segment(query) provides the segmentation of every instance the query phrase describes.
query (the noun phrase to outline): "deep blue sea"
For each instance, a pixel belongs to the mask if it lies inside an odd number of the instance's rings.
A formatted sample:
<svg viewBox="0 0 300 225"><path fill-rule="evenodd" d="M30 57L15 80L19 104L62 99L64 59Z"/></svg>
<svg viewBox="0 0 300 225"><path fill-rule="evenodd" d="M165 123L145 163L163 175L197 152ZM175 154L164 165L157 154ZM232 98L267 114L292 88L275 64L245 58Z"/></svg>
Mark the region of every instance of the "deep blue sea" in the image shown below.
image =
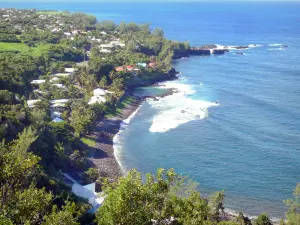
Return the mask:
<svg viewBox="0 0 300 225"><path fill-rule="evenodd" d="M232 45L258 45L243 51L245 55L236 55L233 51L222 56L196 57L181 60L174 63L175 68L181 72L180 79L165 83L166 87L176 87L180 92L157 101L146 101L117 138L117 154L124 170L135 168L143 172L155 172L157 167L175 168L177 172L189 175L200 183L200 191L205 194L224 189L226 196L226 207L234 210L243 211L250 215L256 215L262 212L266 212L273 217L283 217L285 209L283 200L290 197L295 186L300 180L300 30L300 3L210 3L206 2L198 3L90 3L86 1L82 3L48 3L43 1L42 3L0 3L0 7L8 7L49 9L79 11L96 15L98 19L143 23L151 23L153 27L159 27L164 29L166 37L173 40L188 41L193 45L209 44ZM288 45L288 48L281 48L281 44Z"/></svg>

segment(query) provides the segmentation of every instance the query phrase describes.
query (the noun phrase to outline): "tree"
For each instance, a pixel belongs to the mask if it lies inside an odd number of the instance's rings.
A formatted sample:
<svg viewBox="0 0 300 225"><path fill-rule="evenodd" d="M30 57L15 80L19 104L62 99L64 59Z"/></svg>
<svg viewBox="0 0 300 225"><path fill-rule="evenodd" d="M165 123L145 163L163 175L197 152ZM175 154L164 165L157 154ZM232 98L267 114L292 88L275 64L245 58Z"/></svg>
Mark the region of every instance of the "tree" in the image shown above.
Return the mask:
<svg viewBox="0 0 300 225"><path fill-rule="evenodd" d="M260 214L254 221L254 224L257 225L272 225L272 223L271 223L269 218L267 214L265 213Z"/></svg>
<svg viewBox="0 0 300 225"><path fill-rule="evenodd" d="M88 128L90 125L93 119L93 113L88 109L86 104L81 101L77 102L74 102L71 107L72 111L70 121L71 119L71 126L74 128L75 132L75 136L79 137L83 134L87 132Z"/></svg>
<svg viewBox="0 0 300 225"><path fill-rule="evenodd" d="M140 173L135 170L130 171L125 177L121 177L117 182L110 184L106 183L104 188L106 196L105 202L99 209L96 216L98 224L121 224L189 224L193 225L204 224L211 224L208 218L210 208L207 201L201 197L199 192L196 191L194 185L190 186L189 180L175 173L173 169L168 170L158 169L156 176L147 173L145 183Z"/></svg>
<svg viewBox="0 0 300 225"><path fill-rule="evenodd" d="M223 202L225 195L224 196L224 191L220 191L222 192L217 192L213 194L210 198L210 203L209 201L211 208L211 216L212 220L214 220L219 221L220 213L220 212L224 213L224 209Z"/></svg>
<svg viewBox="0 0 300 225"><path fill-rule="evenodd" d="M298 183L293 193L294 199L289 199L284 201L285 203L289 208L288 212L286 214L287 221L287 225L295 225L300 224L300 183Z"/></svg>
<svg viewBox="0 0 300 225"><path fill-rule="evenodd" d="M97 169L93 168L89 168L85 173L87 177L87 179L86 179L88 183L95 182L99 177L99 173Z"/></svg>
<svg viewBox="0 0 300 225"><path fill-rule="evenodd" d="M59 211L57 207L55 206L53 207L52 212L51 214L44 217L44 222L41 224L44 225L79 225L78 221L77 223L78 217L81 215L77 212L79 212L76 208L76 207L75 203L66 202L68 203L64 206L63 205L63 209Z"/></svg>

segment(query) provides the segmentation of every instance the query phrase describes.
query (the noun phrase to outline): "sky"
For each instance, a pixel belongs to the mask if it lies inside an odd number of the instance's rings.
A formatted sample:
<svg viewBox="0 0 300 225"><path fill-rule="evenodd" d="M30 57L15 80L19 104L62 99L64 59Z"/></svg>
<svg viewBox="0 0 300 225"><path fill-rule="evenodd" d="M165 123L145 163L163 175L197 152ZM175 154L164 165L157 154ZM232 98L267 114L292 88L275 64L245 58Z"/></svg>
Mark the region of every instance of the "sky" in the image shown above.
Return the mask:
<svg viewBox="0 0 300 225"><path fill-rule="evenodd" d="M248 1L265 2L300 2L300 0L0 0L0 2L75 2L73 1L80 2L204 2L202 1L211 2L234 2L232 1L240 2L244 1L244 2Z"/></svg>

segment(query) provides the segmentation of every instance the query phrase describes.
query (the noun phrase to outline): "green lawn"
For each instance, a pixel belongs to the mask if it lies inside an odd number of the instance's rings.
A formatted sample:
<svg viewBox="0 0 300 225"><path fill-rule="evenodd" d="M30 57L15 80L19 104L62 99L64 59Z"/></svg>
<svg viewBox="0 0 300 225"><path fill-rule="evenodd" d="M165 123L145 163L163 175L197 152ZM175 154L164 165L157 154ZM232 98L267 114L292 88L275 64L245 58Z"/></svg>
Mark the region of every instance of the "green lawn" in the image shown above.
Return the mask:
<svg viewBox="0 0 300 225"><path fill-rule="evenodd" d="M36 11L37 14L51 15L55 15L64 14L63 12L55 11L48 10L50 11L46 10L46 11L39 10L41 11Z"/></svg>
<svg viewBox="0 0 300 225"><path fill-rule="evenodd" d="M22 53L28 54L34 56L38 56L43 54L43 52L48 51L50 46L48 45L40 45L36 47L30 47L23 43L14 43L0 42L0 52L14 52L16 51Z"/></svg>
<svg viewBox="0 0 300 225"><path fill-rule="evenodd" d="M119 102L116 109L112 112L106 115L106 117L111 118L109 117L113 117L121 113L124 108L133 102L134 99L133 98L129 96L130 97L126 97L123 101Z"/></svg>
<svg viewBox="0 0 300 225"><path fill-rule="evenodd" d="M90 147L96 147L96 141L93 139L86 137L85 137L81 138L81 140L82 142Z"/></svg>

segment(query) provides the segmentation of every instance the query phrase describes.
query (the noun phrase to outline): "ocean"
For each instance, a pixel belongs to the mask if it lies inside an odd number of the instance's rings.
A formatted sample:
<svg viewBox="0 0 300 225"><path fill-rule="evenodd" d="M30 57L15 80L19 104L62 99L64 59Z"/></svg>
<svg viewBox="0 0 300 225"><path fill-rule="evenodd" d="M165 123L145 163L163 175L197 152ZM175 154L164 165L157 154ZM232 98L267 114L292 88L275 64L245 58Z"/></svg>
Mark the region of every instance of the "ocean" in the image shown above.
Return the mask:
<svg viewBox="0 0 300 225"><path fill-rule="evenodd" d="M76 3L57 2L49 3L44 1L39 3L23 3L1 2L0 7L8 7L49 9L79 11L96 15L98 19L143 23L151 23L152 27L159 27L163 29L166 37L173 40L188 41L195 46L205 44L236 45L250 45L249 50L243 50L244 55L237 55L234 51L221 56L193 57L174 62L174 67L181 72L178 80L165 82L166 87L176 87L180 92L157 101L147 100L136 113L123 124L122 130L115 139L116 153L124 171L135 168L143 172L155 172L158 167L173 168L179 173L187 175L200 183L200 192L206 195L215 191L224 190L226 196L225 207L234 211L242 211L251 216L265 212L274 218L283 217L286 210L282 200L292 197L292 192L300 178L300 54L300 3L276 2L194 3ZM155 93L160 90L150 88L138 92ZM281 47L288 44L288 48Z"/></svg>

